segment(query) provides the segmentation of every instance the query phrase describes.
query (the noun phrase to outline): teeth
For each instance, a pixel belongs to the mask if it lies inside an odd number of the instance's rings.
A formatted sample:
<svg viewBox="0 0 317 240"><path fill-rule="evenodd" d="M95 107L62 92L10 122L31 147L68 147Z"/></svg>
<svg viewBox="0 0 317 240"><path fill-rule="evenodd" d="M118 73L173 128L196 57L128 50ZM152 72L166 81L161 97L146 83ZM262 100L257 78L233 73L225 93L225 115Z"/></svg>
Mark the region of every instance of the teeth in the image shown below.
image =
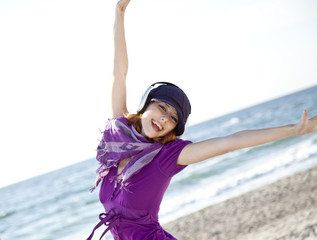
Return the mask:
<svg viewBox="0 0 317 240"><path fill-rule="evenodd" d="M162 127L155 121L152 122L157 126L158 126L159 130L162 130Z"/></svg>

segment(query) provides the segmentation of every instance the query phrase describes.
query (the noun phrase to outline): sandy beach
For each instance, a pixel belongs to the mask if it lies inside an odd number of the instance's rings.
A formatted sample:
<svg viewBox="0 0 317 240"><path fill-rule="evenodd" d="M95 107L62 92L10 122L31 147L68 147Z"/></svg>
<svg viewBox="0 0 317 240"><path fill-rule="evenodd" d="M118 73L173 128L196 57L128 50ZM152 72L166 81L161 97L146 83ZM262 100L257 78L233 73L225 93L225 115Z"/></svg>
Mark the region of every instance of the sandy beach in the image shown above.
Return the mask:
<svg viewBox="0 0 317 240"><path fill-rule="evenodd" d="M178 219L165 225L164 228L173 235L180 240L255 240L294 240L292 239L310 240L317 239L317 167L307 170L265 186L221 203L211 206L189 215Z"/></svg>

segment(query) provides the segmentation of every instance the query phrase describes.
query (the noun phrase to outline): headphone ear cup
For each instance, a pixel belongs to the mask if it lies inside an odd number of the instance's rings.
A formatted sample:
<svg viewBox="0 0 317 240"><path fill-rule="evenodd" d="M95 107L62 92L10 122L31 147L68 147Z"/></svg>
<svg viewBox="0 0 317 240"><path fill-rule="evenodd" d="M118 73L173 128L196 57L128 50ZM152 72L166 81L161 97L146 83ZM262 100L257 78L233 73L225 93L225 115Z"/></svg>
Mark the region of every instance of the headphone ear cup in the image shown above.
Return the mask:
<svg viewBox="0 0 317 240"><path fill-rule="evenodd" d="M153 89L158 87L162 85L166 85L170 83L164 82L157 82L150 85L143 95L140 102L138 107L137 109L137 113L142 113L146 110L145 109L149 103L151 99L150 98L150 93ZM173 85L172 83L171 85Z"/></svg>
<svg viewBox="0 0 317 240"><path fill-rule="evenodd" d="M153 84L154 85L153 83L145 92L142 97L138 107L137 109L137 113L143 113L145 109L144 109L146 106L147 101L150 93L153 88Z"/></svg>

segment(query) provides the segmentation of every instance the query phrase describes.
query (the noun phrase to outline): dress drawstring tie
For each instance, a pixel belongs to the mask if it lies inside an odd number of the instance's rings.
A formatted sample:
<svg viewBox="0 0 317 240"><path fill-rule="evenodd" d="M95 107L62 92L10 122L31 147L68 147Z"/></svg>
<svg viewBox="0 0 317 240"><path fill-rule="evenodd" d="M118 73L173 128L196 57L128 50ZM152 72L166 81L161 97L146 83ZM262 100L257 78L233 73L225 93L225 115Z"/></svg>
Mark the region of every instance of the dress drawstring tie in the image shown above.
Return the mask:
<svg viewBox="0 0 317 240"><path fill-rule="evenodd" d="M147 225L153 223L153 221L150 214L148 214L144 216L137 219L138 220L128 219L123 217L118 213L114 213L111 211L107 212L109 213L101 213L99 216L100 221L94 228L91 234L87 239L87 240L91 240L94 234L95 230L97 230L100 226L104 225L103 224L107 226L106 230L104 231L99 240L101 240L104 235L113 227L119 223L127 223L130 225L135 225L137 226L141 224L142 225Z"/></svg>
<svg viewBox="0 0 317 240"><path fill-rule="evenodd" d="M94 228L91 234L87 239L87 240L91 240L94 234L95 230L97 230L100 226L104 225L103 224L107 226L106 230L104 231L99 240L101 240L106 233L113 227L113 225L117 224L120 220L120 216L116 214L111 214L110 212L108 213L101 213L99 216L100 221Z"/></svg>

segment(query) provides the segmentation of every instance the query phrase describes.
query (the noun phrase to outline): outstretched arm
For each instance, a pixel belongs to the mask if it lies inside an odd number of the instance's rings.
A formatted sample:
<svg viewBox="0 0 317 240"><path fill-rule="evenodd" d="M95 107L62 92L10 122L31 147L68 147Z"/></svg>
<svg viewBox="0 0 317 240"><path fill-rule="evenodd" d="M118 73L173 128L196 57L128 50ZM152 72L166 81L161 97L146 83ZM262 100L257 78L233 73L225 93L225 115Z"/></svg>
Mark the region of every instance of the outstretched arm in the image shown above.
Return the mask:
<svg viewBox="0 0 317 240"><path fill-rule="evenodd" d="M112 113L112 117L119 117L128 112L127 110L126 97L126 78L128 70L128 60L126 44L124 26L124 16L126 8L130 1L131 0L120 0L116 6L115 20L114 27L114 58L113 77L111 103Z"/></svg>
<svg viewBox="0 0 317 240"><path fill-rule="evenodd" d="M259 145L279 140L287 137L303 135L309 133L317 131L317 116L316 116L308 120L308 114L306 109L301 119L297 124L293 124L280 127L271 128L254 130L249 130L241 131L225 137L215 138L196 143L189 144L184 148L179 157L178 162L179 165L187 165L199 162L210 158L216 156L220 155L236 150L240 149Z"/></svg>

